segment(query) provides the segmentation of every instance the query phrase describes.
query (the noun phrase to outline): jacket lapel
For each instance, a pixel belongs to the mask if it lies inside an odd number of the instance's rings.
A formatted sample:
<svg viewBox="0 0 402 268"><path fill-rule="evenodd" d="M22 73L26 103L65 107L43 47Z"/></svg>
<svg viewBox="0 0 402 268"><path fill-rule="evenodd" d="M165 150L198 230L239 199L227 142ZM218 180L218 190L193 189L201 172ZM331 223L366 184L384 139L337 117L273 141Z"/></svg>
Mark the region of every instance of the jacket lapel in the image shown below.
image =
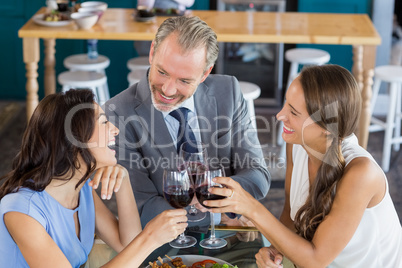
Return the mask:
<svg viewBox="0 0 402 268"><path fill-rule="evenodd" d="M207 145L207 152L209 158L216 158L218 155L217 147L212 145L217 144L217 135L213 135L214 133L216 134L218 124L217 120L217 111L216 100L214 96L208 95L208 87L203 83L199 85L199 86L195 94L194 101L199 125L201 132L201 136L202 142Z"/></svg>
<svg viewBox="0 0 402 268"><path fill-rule="evenodd" d="M141 100L140 104L135 108L136 111L140 118L139 119L142 126L144 130L148 133L148 137L150 145L157 149L164 158L168 159L171 157L171 153L176 151L176 149L167 127L165 121L161 112L155 109L152 103L151 95L147 79L143 79L139 82L137 91L138 93L137 98Z"/></svg>

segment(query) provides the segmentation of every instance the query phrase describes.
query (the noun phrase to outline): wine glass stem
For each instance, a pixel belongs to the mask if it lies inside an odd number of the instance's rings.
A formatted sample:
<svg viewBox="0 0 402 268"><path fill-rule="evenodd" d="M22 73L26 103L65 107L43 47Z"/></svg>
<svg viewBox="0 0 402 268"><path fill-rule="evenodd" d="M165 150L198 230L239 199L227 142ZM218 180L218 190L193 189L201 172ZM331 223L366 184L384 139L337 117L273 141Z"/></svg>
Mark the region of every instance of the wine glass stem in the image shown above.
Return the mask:
<svg viewBox="0 0 402 268"><path fill-rule="evenodd" d="M194 206L196 205L191 205L190 208L190 213L195 214L198 212L196 207Z"/></svg>
<svg viewBox="0 0 402 268"><path fill-rule="evenodd" d="M184 232L180 234L178 240L177 239L178 243L179 243L183 244L186 240L185 233Z"/></svg>
<svg viewBox="0 0 402 268"><path fill-rule="evenodd" d="M210 239L215 239L215 226L214 217L214 213L210 212L211 224L211 232Z"/></svg>

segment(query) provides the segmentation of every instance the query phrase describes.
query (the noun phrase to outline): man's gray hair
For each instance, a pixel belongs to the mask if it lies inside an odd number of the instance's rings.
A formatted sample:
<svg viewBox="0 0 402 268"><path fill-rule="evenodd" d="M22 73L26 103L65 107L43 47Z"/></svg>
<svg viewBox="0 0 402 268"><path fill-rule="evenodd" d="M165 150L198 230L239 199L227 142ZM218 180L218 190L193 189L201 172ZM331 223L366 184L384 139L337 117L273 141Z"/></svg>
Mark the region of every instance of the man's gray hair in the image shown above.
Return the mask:
<svg viewBox="0 0 402 268"><path fill-rule="evenodd" d="M180 16L176 17L172 17L165 20L160 26L156 34L154 41L154 54L157 50L159 45L172 33L178 34L177 42L184 51L184 52L203 47L206 48L206 69L215 64L219 51L217 37L214 31L203 21L198 17L193 17Z"/></svg>

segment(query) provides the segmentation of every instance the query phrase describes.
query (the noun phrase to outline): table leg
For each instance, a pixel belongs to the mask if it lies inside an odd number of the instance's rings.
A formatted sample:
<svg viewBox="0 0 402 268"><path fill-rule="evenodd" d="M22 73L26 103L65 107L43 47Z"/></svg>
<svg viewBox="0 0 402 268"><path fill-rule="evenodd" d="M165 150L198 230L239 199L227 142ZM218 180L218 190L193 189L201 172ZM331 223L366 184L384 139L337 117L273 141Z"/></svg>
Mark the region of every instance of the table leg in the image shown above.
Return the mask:
<svg viewBox="0 0 402 268"><path fill-rule="evenodd" d="M44 45L45 49L44 50L45 54L44 63L45 70L44 71L44 82L45 94L46 96L50 94L52 94L56 92L56 86L55 65L55 43L56 43L54 38L50 39L44 39Z"/></svg>
<svg viewBox="0 0 402 268"><path fill-rule="evenodd" d="M363 148L367 148L368 139L369 133L368 131L370 123L371 117L370 108L370 104L372 92L372 88L376 54L376 46L355 46L353 50L354 54L354 61L353 72L361 88L362 104L357 136L358 136L359 143Z"/></svg>
<svg viewBox="0 0 402 268"><path fill-rule="evenodd" d="M371 104L372 90L374 72L376 57L376 46L364 46L363 51L363 77L362 100L362 111L359 128L361 129L361 134L359 134L361 140L359 144L363 147L367 148L368 139L369 135L369 127L371 119L370 102Z"/></svg>
<svg viewBox="0 0 402 268"><path fill-rule="evenodd" d="M352 72L357 82L361 89L363 88L363 46L359 45L360 46L353 46L353 65Z"/></svg>
<svg viewBox="0 0 402 268"><path fill-rule="evenodd" d="M38 91L39 87L37 79L38 75L37 68L38 70L38 63L40 58L39 43L39 38L23 38L23 60L25 64L26 70L26 79L27 77L26 88L27 93L26 102L27 116L27 120L29 120L34 110L38 104L39 100L38 95Z"/></svg>
<svg viewBox="0 0 402 268"><path fill-rule="evenodd" d="M359 125L360 132L359 137L360 142L359 143L363 148L367 148L369 133L369 127L371 119L371 115L370 106L372 94L372 90L374 71L373 69L365 69L363 74L364 80L363 79L362 100L362 107L360 120Z"/></svg>

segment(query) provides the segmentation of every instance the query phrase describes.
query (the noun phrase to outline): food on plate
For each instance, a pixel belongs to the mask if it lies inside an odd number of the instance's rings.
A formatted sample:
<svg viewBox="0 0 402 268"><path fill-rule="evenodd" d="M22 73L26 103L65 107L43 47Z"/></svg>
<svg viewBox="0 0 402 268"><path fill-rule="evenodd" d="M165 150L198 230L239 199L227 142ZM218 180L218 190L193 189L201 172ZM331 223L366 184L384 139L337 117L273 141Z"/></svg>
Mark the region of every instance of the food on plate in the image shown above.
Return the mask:
<svg viewBox="0 0 402 268"><path fill-rule="evenodd" d="M166 257L168 257L171 261L171 263L175 266L173 267L180 268L185 268L186 266L186 264L185 266L182 260L182 258L178 257L177 257L173 259L172 259L166 255Z"/></svg>
<svg viewBox="0 0 402 268"><path fill-rule="evenodd" d="M166 262L164 262L162 258L158 256L158 260L153 262L149 262L149 267L154 268L207 268L238 268L237 266L233 266L226 264L220 264L215 261L216 260L207 259L193 263L190 267L184 264L182 258L178 257L176 257L173 259L167 255L165 255L170 261L171 265Z"/></svg>
<svg viewBox="0 0 402 268"><path fill-rule="evenodd" d="M191 268L208 268L213 267L213 265L217 263L216 261L208 259L202 261L200 261L193 264Z"/></svg>
<svg viewBox="0 0 402 268"><path fill-rule="evenodd" d="M159 264L155 261L152 263L150 263L150 267L153 268L172 268L169 264L165 263L164 263L160 265L157 265Z"/></svg>
<svg viewBox="0 0 402 268"><path fill-rule="evenodd" d="M237 265L233 266L226 264L222 264L216 263L210 268L238 268Z"/></svg>
<svg viewBox="0 0 402 268"><path fill-rule="evenodd" d="M44 21L53 22L68 20L69 19L67 15L61 13L55 10L52 11L52 12L44 14L43 19Z"/></svg>
<svg viewBox="0 0 402 268"><path fill-rule="evenodd" d="M163 259L160 257L158 257L158 261L162 264L159 265L157 261L151 262L149 262L150 267L153 268L172 268L168 263L164 263ZM166 255L171 261L172 259ZM180 258L179 258L180 260L182 259ZM177 259L176 257L175 259Z"/></svg>

